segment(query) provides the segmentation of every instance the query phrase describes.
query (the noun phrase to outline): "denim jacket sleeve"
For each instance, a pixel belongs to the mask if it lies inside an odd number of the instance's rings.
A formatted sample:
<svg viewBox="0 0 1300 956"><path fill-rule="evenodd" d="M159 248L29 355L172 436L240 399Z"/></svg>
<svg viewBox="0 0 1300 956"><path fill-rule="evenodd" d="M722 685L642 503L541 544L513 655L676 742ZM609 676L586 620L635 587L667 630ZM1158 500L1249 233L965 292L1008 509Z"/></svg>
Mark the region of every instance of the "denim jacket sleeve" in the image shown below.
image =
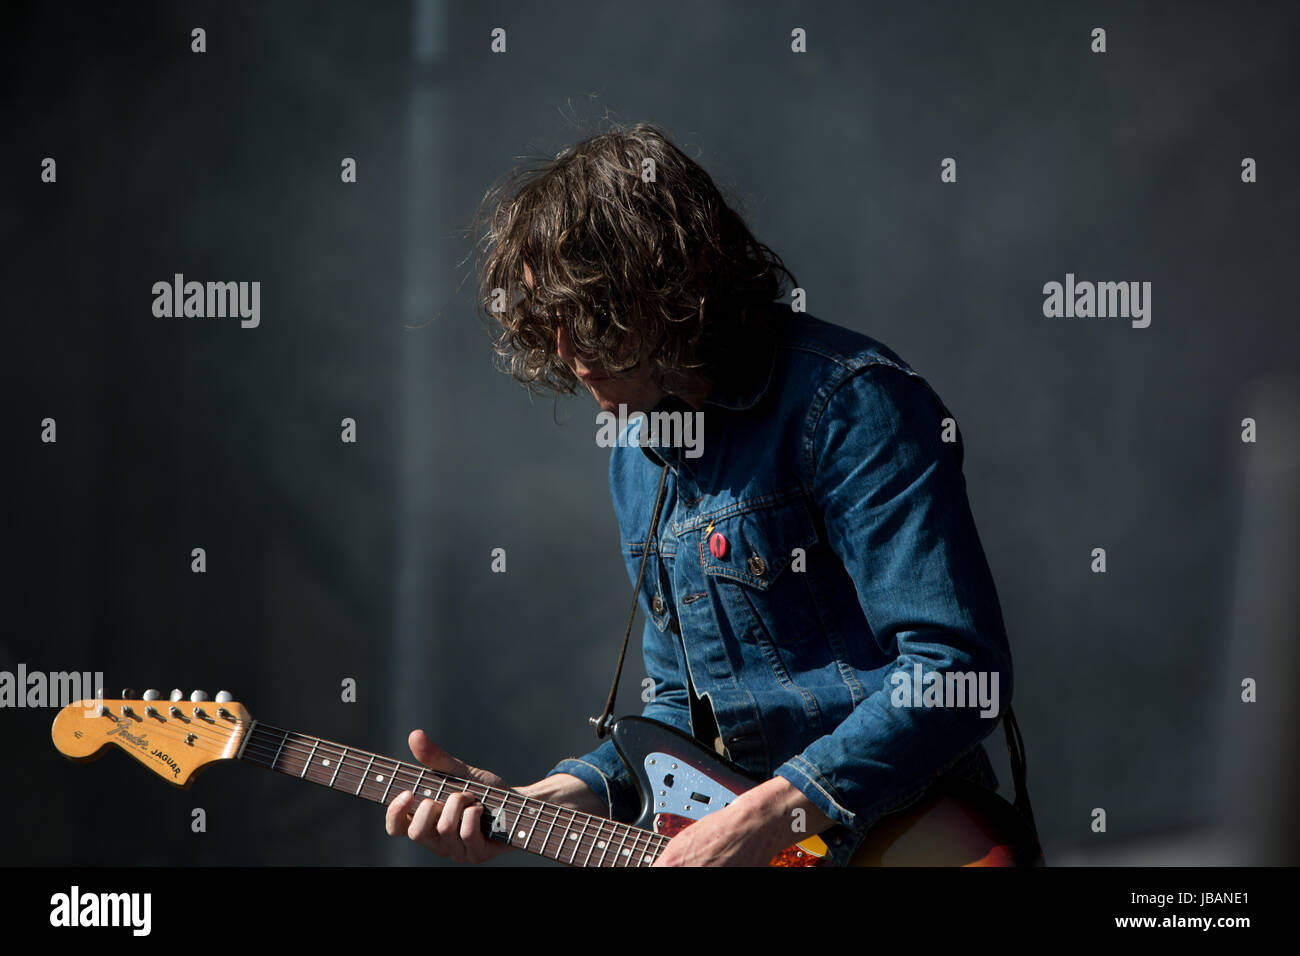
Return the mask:
<svg viewBox="0 0 1300 956"><path fill-rule="evenodd" d="M661 631L647 619L643 639L643 658L647 674L654 682L652 695L642 692L642 696L652 697L643 709L642 715L678 729L689 735L691 731L688 692L682 682L684 663L680 662L671 632ZM608 805L611 818L625 822L633 822L640 814L640 799L631 774L618 755L611 740L605 740L597 749L581 757L565 759L546 774L567 773L579 778ZM640 682L633 682L640 691Z"/></svg>
<svg viewBox="0 0 1300 956"><path fill-rule="evenodd" d="M817 739L776 769L831 819L861 834L883 814L907 804L991 731L1011 695L1011 658L994 583L970 513L961 466L961 441L943 441L944 406L923 379L890 364L871 364L856 370L834 387L818 414L815 404L805 434L805 482L823 517L829 545L851 575L870 633L846 636L851 640L874 641L893 661L867 695L832 732ZM980 707L900 706L893 674L985 672L1001 698L995 714L981 716Z"/></svg>

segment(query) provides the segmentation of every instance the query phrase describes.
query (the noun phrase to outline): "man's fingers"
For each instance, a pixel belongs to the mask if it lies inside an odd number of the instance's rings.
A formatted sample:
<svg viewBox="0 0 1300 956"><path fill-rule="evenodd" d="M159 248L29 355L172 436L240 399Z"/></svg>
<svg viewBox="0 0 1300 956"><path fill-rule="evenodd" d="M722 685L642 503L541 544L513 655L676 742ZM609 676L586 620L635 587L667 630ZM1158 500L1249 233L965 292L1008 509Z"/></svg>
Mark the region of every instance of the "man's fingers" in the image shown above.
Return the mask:
<svg viewBox="0 0 1300 956"><path fill-rule="evenodd" d="M408 826L407 835L411 840L420 844L440 855L448 855L445 851L444 843L437 829L443 809L439 804L430 799L425 799L416 808Z"/></svg>
<svg viewBox="0 0 1300 956"><path fill-rule="evenodd" d="M447 856L456 862L466 862L468 857L467 847L461 837L461 824L464 813L475 801L474 797L468 793L462 792L454 794L447 799L444 809L437 823L437 832L442 846Z"/></svg>
<svg viewBox="0 0 1300 956"><path fill-rule="evenodd" d="M409 821L407 815L410 811L413 794L409 791L403 791L392 802L387 809L385 820L386 833L391 836L406 836Z"/></svg>
<svg viewBox="0 0 1300 956"><path fill-rule="evenodd" d="M464 776L468 768L463 762L449 754L432 742L422 730L416 729L411 732L408 738L408 744L415 758L426 767L460 776Z"/></svg>
<svg viewBox="0 0 1300 956"><path fill-rule="evenodd" d="M488 842L481 828L481 821L485 812L483 804L477 802L464 813L461 819L460 836L462 841L466 848L469 862L481 863L490 857Z"/></svg>

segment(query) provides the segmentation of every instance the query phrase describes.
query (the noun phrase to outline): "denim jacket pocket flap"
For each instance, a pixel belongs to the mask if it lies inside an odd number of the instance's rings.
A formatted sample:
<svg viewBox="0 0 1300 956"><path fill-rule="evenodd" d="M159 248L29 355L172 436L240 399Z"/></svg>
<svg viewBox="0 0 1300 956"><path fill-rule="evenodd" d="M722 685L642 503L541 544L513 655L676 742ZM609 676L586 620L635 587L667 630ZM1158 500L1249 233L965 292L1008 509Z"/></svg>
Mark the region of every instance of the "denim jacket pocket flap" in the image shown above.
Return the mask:
<svg viewBox="0 0 1300 956"><path fill-rule="evenodd" d="M764 591L770 588L802 555L806 561L806 551L820 540L815 525L803 500L794 500L773 507L736 514L704 527L700 542L702 568L706 574L727 578Z"/></svg>

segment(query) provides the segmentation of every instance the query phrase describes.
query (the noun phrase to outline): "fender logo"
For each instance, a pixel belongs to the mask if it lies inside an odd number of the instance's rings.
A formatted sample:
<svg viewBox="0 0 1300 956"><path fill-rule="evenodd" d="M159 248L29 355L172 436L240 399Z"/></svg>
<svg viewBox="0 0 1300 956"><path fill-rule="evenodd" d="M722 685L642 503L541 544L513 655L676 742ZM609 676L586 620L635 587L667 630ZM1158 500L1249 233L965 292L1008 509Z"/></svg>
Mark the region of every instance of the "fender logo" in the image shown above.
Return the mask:
<svg viewBox="0 0 1300 956"><path fill-rule="evenodd" d="M124 721L108 731L107 735L111 736L116 734L126 741L143 749L148 747L147 734L135 735L131 734L127 729L127 725Z"/></svg>

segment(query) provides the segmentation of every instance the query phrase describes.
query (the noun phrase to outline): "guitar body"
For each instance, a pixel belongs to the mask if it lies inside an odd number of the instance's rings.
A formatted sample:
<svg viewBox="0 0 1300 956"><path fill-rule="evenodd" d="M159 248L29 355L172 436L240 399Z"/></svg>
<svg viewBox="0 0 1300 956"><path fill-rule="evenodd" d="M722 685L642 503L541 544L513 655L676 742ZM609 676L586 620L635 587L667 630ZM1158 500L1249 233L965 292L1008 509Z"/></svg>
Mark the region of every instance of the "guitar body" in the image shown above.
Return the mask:
<svg viewBox="0 0 1300 956"><path fill-rule="evenodd" d="M849 864L855 866L1010 866L1042 864L1042 856L1036 840L1016 809L997 795L968 781L943 781L908 806L883 817L872 828ZM728 805L738 796L761 782L708 750L687 735L653 720L630 716L619 719L610 732L616 749L636 780L641 793L643 810L635 825L670 838L699 819ZM827 862L828 849L819 837L813 835L779 853L770 866L816 866Z"/></svg>

